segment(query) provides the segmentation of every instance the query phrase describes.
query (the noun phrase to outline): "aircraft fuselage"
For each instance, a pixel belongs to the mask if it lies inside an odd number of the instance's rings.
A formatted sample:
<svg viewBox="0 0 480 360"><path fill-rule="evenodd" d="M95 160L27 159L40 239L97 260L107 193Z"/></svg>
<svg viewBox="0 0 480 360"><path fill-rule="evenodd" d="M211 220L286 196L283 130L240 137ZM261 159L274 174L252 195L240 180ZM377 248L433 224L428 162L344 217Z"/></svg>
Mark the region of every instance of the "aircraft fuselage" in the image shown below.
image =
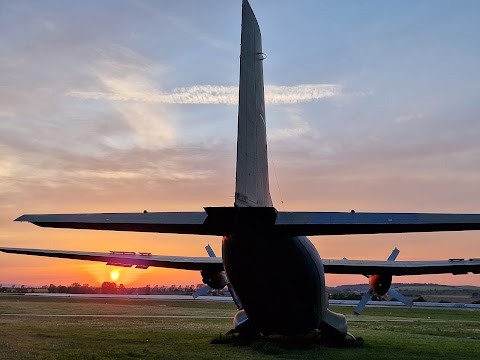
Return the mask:
<svg viewBox="0 0 480 360"><path fill-rule="evenodd" d="M281 237L265 234L260 235L252 234L237 235L224 236L223 245L223 256L224 266L228 277L243 305L245 311L255 328L265 335L272 334L284 334L288 335L303 334L319 328L322 321L322 314L328 305L328 300L326 296L323 265L319 254L307 237Z"/></svg>

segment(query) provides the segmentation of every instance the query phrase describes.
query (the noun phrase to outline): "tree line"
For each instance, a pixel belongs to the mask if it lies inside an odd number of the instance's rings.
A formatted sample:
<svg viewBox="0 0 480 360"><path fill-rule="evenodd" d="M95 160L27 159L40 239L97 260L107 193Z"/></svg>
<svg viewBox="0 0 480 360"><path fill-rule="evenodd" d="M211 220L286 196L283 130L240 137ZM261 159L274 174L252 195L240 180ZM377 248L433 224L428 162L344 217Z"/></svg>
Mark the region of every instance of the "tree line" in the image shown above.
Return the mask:
<svg viewBox="0 0 480 360"><path fill-rule="evenodd" d="M133 295L168 294L192 294L205 284L201 284L185 286L178 285L162 286L157 285L153 286L148 285L141 287L125 287L123 283L118 285L114 282L104 281L101 286L92 286L88 284L82 284L75 282L68 286L51 284L36 288L21 286L4 286L0 285L0 293L17 293L42 292L66 294L120 294Z"/></svg>

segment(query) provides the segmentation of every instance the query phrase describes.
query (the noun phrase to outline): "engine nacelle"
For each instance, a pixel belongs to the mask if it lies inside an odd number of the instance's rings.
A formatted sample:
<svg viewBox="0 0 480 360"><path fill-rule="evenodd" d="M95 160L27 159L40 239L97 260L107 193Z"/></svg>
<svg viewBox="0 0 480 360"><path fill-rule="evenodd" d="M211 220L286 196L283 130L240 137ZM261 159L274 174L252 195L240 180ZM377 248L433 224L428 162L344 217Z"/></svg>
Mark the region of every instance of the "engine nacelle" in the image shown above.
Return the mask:
<svg viewBox="0 0 480 360"><path fill-rule="evenodd" d="M390 288L390 287L392 283L392 276L390 275L372 275L369 279L369 285L371 290L376 294L380 296L381 296L385 295Z"/></svg>
<svg viewBox="0 0 480 360"><path fill-rule="evenodd" d="M215 272L211 272L203 270L202 272L201 270L202 281L211 288L214 289L218 289L218 290L222 289L226 286L228 282L227 277L225 273L225 271Z"/></svg>

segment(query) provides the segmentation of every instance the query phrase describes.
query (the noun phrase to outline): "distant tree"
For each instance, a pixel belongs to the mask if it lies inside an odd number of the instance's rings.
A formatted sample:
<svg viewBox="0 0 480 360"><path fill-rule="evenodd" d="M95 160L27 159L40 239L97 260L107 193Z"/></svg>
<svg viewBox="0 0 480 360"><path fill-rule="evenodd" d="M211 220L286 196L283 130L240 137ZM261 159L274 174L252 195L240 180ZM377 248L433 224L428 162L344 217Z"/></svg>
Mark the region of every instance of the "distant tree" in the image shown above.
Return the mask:
<svg viewBox="0 0 480 360"><path fill-rule="evenodd" d="M60 293L68 293L68 288L66 286L60 285L57 288L57 292Z"/></svg>
<svg viewBox="0 0 480 360"><path fill-rule="evenodd" d="M79 283L75 282L76 283L71 284L69 288L69 292L74 294L78 294L82 293L82 287Z"/></svg>
<svg viewBox="0 0 480 360"><path fill-rule="evenodd" d="M48 288L48 293L55 293L57 292L57 288L54 284L50 284Z"/></svg>
<svg viewBox="0 0 480 360"><path fill-rule="evenodd" d="M334 294L329 294L329 298L331 299L338 300L360 300L362 297L362 295L354 293L338 293L340 294L332 293Z"/></svg>
<svg viewBox="0 0 480 360"><path fill-rule="evenodd" d="M104 294L115 294L117 291L117 287L116 283L112 282L104 282L101 287L103 295Z"/></svg>
<svg viewBox="0 0 480 360"><path fill-rule="evenodd" d="M118 287L118 291L116 291L120 294L126 294L126 289L124 285L125 284L120 284Z"/></svg>
<svg viewBox="0 0 480 360"><path fill-rule="evenodd" d="M80 289L81 293L86 294L90 294L94 293L94 289L88 284L83 284Z"/></svg>

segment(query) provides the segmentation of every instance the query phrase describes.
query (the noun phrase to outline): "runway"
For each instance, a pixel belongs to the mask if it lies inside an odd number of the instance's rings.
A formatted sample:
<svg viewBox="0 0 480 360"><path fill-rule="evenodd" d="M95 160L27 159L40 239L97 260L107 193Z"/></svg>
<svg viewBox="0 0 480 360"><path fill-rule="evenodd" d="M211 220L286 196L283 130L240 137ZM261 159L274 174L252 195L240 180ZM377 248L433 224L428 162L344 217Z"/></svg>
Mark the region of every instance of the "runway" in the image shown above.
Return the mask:
<svg viewBox="0 0 480 360"><path fill-rule="evenodd" d="M64 298L85 298L100 299L104 298L117 299L131 299L154 300L177 300L200 301L233 302L232 298L228 296L202 296L195 299L190 295L129 295L107 294L77 294L43 293L27 293L23 296L51 297Z"/></svg>
<svg viewBox="0 0 480 360"><path fill-rule="evenodd" d="M464 309L480 309L480 304L451 303L420 302L414 302L412 307L429 308L433 307L438 308ZM406 305L399 301L367 301L367 307L407 307ZM347 306L356 306L359 302L355 300L329 300L330 305Z"/></svg>
<svg viewBox="0 0 480 360"><path fill-rule="evenodd" d="M202 296L195 299L190 295L124 295L102 294L68 294L46 293L27 293L23 296L53 297L62 298L102 298L125 299L159 300L193 301L227 302L233 302L232 298L228 296ZM480 304L450 303L419 302L415 302L413 306L423 308L430 308L434 307L439 308L468 309L476 309L480 310ZM367 304L368 307L406 307L404 304L398 301L369 301ZM356 306L359 302L355 300L329 300L330 305L345 306Z"/></svg>

